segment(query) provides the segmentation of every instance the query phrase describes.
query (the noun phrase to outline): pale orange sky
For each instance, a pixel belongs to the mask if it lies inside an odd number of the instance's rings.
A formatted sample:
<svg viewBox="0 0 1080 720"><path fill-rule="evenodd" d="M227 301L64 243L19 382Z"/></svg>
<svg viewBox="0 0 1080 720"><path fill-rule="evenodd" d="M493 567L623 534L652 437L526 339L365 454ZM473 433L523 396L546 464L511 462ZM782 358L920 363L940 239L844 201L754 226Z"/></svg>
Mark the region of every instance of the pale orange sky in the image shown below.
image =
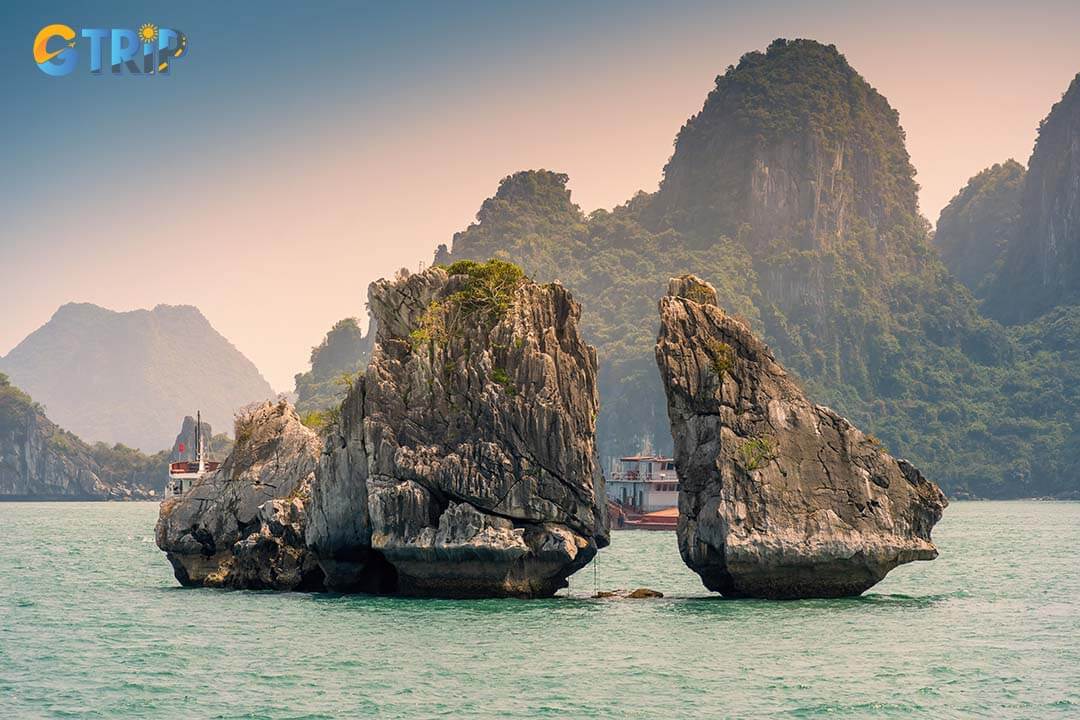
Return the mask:
<svg viewBox="0 0 1080 720"><path fill-rule="evenodd" d="M949 9L925 2L907 5L823 3L812 12L792 3L785 12L702 7L610 18L610 22L522 31L522 41L486 46L481 38L446 36L438 49L458 59L417 61L393 81L355 86L347 73L310 83L278 79L258 92L219 81L215 95L186 120L196 131L167 131L167 151L175 160L165 182L133 172L119 180L108 155L116 131L101 121L101 155L83 140L75 161L61 166L78 191L54 192L58 174L32 174L8 182L21 201L6 209L1 241L11 270L1 292L0 353L5 353L67 301L88 301L119 310L169 303L195 303L217 329L254 361L276 390L291 390L293 374L305 369L309 350L335 321L346 315L363 316L367 283L400 267L429 262L435 247L466 226L501 177L519 169L544 167L568 173L575 200L587 211L621 203L639 189L654 190L681 123L699 109L715 77L747 50L762 49L775 37L809 37L836 44L854 66L899 110L920 185L922 210L931 221L968 178L988 165L1012 157L1026 164L1038 124L1080 69L1080 45L1074 41L1077 7L1051 3L1008 8L967 3ZM207 280L186 284L169 278L166 269L189 266L189 256L201 258ZM131 140L125 151L152 157L161 152L161 136ZM275 91L270 108L253 109Z"/></svg>

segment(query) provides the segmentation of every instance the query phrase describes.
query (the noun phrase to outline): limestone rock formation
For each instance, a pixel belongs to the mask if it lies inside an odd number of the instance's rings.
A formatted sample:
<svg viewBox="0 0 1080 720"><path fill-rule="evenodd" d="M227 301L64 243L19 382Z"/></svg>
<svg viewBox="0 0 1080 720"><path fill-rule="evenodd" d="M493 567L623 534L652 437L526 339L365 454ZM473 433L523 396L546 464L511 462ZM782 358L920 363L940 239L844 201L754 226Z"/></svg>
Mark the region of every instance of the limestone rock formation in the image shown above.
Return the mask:
<svg viewBox="0 0 1080 720"><path fill-rule="evenodd" d="M595 351L578 336L579 306L560 284L538 285L527 280L516 266L494 260L487 263L462 262L371 284L368 303L377 325L375 348L364 375L354 385L342 406L340 420L330 431L309 509L308 544L318 555L329 588L457 597L551 595L608 543L608 521L602 476L595 447L595 419L598 407Z"/></svg>
<svg viewBox="0 0 1080 720"><path fill-rule="evenodd" d="M593 599L657 599L665 597L663 593L649 588L638 588L631 591L623 589L619 589L612 591L598 591L593 595Z"/></svg>
<svg viewBox="0 0 1080 720"><path fill-rule="evenodd" d="M856 227L895 232L911 222L910 216L917 207L917 186L896 111L847 61L836 47L805 39L776 39L765 52L749 52L717 79L703 106L680 130L651 211L666 223L740 238L757 255L768 253L770 243L811 251L843 246ZM873 239L878 254L899 258L911 250ZM864 229L855 231L862 243L877 234Z"/></svg>
<svg viewBox="0 0 1080 720"><path fill-rule="evenodd" d="M241 413L236 422L236 446L221 467L181 496L162 502L156 533L157 546L166 552L178 580L184 585L258 589L311 590L322 588L322 574L304 542L304 503L308 500L321 448L319 437L304 425L288 402L262 404Z"/></svg>
<svg viewBox="0 0 1080 720"><path fill-rule="evenodd" d="M668 295L660 300L661 326L655 353L666 391L680 485L678 539L683 558L710 589L732 597L794 598L857 595L872 586L899 564L938 556L929 534L948 503L940 489L906 461L893 459L875 440L826 407L813 405L745 324L720 310L712 286L691 275L671 280Z"/></svg>
<svg viewBox="0 0 1080 720"><path fill-rule="evenodd" d="M198 448L200 432L205 451L210 451L210 446L213 435L212 425L204 421L200 425L194 416L185 416L182 422L181 430L177 435L170 453L170 458L177 460L196 461L198 454Z"/></svg>

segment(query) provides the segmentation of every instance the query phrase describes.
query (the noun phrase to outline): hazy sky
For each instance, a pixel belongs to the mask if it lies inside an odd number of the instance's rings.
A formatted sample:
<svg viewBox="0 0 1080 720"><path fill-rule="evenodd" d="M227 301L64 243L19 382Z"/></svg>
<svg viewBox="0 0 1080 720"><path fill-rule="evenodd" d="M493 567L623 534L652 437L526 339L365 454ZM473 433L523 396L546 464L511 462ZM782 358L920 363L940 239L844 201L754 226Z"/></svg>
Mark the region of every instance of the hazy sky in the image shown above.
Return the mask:
<svg viewBox="0 0 1080 720"><path fill-rule="evenodd" d="M516 170L542 167L568 173L575 200L587 211L620 203L638 189L655 190L678 128L700 107L716 76L748 50L765 48L775 37L807 37L835 44L900 113L920 183L922 210L931 219L972 174L1009 156L1027 162L1038 124L1080 69L1080 2L755 2L751 3L513 2L486 3L305 3L303 9L269 3L41 3L39 7L1 6L0 165L0 354L5 353L67 301L88 301L119 310L181 302L198 305L214 326L254 361L277 390L292 389L292 374L305 369L309 350L341 316L363 315L367 284L403 266L414 268L467 224L501 177ZM54 21L81 27L136 27L147 21L185 31L191 52L175 63L171 78L92 77L83 56L74 75L48 77L33 64L31 45L39 28Z"/></svg>

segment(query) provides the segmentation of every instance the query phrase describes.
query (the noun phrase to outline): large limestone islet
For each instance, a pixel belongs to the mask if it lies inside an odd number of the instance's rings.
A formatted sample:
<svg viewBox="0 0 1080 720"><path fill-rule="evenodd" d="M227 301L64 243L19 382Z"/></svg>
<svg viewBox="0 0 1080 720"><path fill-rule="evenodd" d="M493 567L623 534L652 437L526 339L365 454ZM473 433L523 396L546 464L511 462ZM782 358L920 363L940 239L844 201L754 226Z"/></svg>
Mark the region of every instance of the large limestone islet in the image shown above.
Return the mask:
<svg viewBox="0 0 1080 720"><path fill-rule="evenodd" d="M499 260L481 264L468 261L370 285L369 306L378 328L372 360L343 403L340 421L331 431L312 498L306 535L326 574L327 587L344 590L386 586L403 594L459 597L551 595L608 543L608 522L603 480L595 443L595 420L598 408L596 351L582 341L578 329L580 307L560 284L539 285L526 279L517 267Z"/></svg>
<svg viewBox="0 0 1080 720"><path fill-rule="evenodd" d="M463 263L373 283L369 291L372 316L378 330L372 358L319 440L284 402L242 418L244 439L223 466L182 497L162 504L157 538L183 584L282 589L317 589L447 597L549 596L567 584L567 577L587 564L609 541L609 518L594 434L598 406L596 353L577 332L580 307L560 284L537 285L509 262Z"/></svg>

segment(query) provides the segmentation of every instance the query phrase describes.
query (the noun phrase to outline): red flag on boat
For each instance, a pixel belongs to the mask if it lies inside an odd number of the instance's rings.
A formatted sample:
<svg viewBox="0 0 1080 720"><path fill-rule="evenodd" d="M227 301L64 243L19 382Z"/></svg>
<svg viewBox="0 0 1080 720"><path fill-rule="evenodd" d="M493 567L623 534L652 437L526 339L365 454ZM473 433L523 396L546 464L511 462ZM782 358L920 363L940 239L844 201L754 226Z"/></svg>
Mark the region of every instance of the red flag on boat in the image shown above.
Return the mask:
<svg viewBox="0 0 1080 720"><path fill-rule="evenodd" d="M185 444L183 443L179 443L178 448L178 452L182 453L185 452Z"/></svg>

